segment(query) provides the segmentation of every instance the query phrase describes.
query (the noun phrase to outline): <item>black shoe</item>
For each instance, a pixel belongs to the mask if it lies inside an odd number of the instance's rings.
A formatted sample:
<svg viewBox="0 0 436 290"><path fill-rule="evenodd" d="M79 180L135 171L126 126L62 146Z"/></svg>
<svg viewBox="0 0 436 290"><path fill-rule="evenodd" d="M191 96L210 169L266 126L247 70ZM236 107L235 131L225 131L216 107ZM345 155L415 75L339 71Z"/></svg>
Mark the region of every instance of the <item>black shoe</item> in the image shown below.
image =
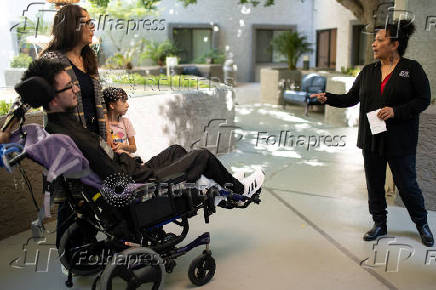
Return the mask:
<svg viewBox="0 0 436 290"><path fill-rule="evenodd" d="M434 244L434 239L431 231L428 225L429 224L425 224L420 226L417 225L417 229L421 237L422 241L423 244L428 247L432 247Z"/></svg>
<svg viewBox="0 0 436 290"><path fill-rule="evenodd" d="M366 232L363 238L364 241L371 241L376 240L377 237L382 236L387 234L387 228L386 224L379 225L375 224L374 225L368 232Z"/></svg>

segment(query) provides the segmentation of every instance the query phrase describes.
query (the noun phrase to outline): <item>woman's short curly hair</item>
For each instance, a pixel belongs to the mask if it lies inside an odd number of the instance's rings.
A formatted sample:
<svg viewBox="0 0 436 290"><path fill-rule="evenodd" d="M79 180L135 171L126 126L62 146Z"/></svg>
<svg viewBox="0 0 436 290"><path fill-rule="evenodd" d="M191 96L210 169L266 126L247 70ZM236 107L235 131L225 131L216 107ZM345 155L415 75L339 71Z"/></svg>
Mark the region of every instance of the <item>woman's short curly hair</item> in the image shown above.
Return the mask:
<svg viewBox="0 0 436 290"><path fill-rule="evenodd" d="M407 48L409 39L412 34L417 30L413 22L409 20L401 20L399 21L395 21L392 23L385 25L376 27L376 31L379 30L386 30L388 35L391 41L399 41L398 52L401 57L404 55Z"/></svg>

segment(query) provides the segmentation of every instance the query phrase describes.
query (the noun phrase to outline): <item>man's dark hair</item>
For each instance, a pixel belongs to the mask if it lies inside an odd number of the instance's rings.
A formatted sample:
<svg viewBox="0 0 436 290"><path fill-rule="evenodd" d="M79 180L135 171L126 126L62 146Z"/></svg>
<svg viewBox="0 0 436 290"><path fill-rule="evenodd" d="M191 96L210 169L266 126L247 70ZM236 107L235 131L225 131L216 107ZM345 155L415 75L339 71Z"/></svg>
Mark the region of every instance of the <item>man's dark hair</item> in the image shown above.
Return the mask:
<svg viewBox="0 0 436 290"><path fill-rule="evenodd" d="M27 70L25 71L21 80L24 81L32 77L40 77L47 81L50 86L54 87L55 76L66 69L66 65L58 61L49 59L38 59L33 61L32 61ZM48 102L40 105L42 105L44 109L48 110Z"/></svg>
<svg viewBox="0 0 436 290"><path fill-rule="evenodd" d="M398 41L399 43L398 50L399 56L403 56L407 48L409 39L411 35L415 32L416 28L413 22L406 20L402 20L398 21L395 21L392 23L385 25L376 27L376 31L386 29L387 35L390 39L391 42Z"/></svg>

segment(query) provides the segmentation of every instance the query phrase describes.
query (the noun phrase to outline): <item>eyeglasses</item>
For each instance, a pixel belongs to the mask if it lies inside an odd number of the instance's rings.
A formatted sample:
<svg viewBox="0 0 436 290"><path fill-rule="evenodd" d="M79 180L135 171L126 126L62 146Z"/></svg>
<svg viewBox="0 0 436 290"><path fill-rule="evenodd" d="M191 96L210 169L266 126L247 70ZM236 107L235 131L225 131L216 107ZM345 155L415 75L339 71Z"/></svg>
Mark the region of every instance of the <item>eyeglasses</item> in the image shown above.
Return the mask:
<svg viewBox="0 0 436 290"><path fill-rule="evenodd" d="M90 19L86 21L80 21L81 24L84 24L90 28L94 28L95 26L95 25L92 19Z"/></svg>
<svg viewBox="0 0 436 290"><path fill-rule="evenodd" d="M56 90L55 93L58 94L70 89L72 89L74 85L72 82L69 82L67 86L59 90Z"/></svg>

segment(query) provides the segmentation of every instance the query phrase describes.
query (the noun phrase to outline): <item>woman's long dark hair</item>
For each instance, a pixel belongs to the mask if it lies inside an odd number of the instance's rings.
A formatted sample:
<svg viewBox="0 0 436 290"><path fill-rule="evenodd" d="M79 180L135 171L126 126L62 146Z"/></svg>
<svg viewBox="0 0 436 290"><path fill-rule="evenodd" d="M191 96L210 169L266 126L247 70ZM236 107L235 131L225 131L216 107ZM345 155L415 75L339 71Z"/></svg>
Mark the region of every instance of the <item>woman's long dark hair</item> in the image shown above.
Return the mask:
<svg viewBox="0 0 436 290"><path fill-rule="evenodd" d="M392 23L385 26L377 26L375 30L386 29L388 37L389 37L391 42L395 41L399 42L398 50L399 56L403 56L407 48L409 39L411 35L415 32L416 28L413 22L406 20L402 20L398 21L395 21Z"/></svg>
<svg viewBox="0 0 436 290"><path fill-rule="evenodd" d="M83 24L79 23L82 17L82 12L87 10L77 5L68 4L62 7L55 15L52 30L53 39L49 44L47 48L43 50L42 55L46 52L54 51L58 50L64 53L73 49L82 39L82 30ZM97 75L97 65L98 67L96 56L94 52L88 44L81 50L81 56L83 57L84 67L87 73L91 75Z"/></svg>

